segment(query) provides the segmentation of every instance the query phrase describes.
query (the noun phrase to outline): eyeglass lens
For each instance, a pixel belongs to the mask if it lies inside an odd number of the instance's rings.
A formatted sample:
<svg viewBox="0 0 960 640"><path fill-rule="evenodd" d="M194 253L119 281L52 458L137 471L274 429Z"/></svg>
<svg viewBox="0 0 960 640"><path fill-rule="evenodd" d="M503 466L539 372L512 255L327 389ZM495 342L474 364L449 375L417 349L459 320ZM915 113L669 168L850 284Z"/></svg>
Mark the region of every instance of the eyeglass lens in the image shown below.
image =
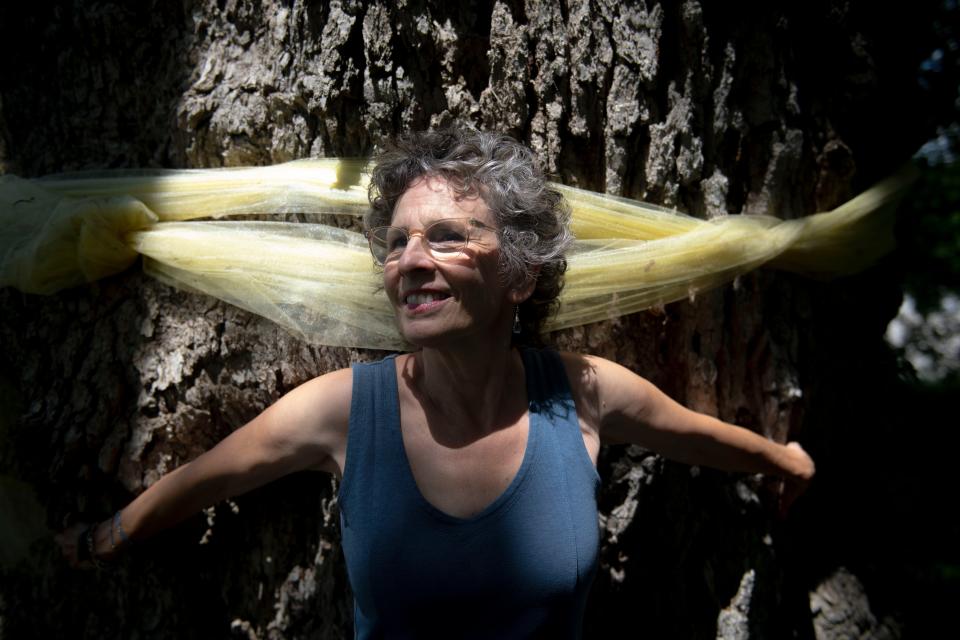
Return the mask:
<svg viewBox="0 0 960 640"><path fill-rule="evenodd" d="M420 235L432 253L442 254L446 257L463 250L470 238L471 225L469 220L461 219L446 219L437 221L427 226ZM382 263L399 255L403 250L409 240L410 234L406 229L398 227L379 227L371 231L371 248L376 259Z"/></svg>

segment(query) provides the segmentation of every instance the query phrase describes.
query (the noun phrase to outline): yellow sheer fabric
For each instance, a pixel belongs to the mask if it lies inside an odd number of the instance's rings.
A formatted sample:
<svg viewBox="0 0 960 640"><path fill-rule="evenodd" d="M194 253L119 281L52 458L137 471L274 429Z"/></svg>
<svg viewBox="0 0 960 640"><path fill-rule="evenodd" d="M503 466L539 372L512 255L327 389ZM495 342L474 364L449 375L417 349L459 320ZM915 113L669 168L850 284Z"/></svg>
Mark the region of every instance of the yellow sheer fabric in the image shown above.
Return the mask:
<svg viewBox="0 0 960 640"><path fill-rule="evenodd" d="M364 238L359 233L327 225L283 222L195 220L250 214L321 213L362 214L366 207L367 178L359 162L324 159L298 161L272 167L73 175L30 181L10 176L0 177L0 286L14 286L25 292L47 294L121 271L142 254L146 273L174 286L208 294L271 319L311 343L400 350L404 348ZM762 216L732 215L706 221L636 202L558 185L572 206L576 242L571 254L560 310L547 327L552 330L610 318L678 300L725 283L763 263L821 278L858 271L892 248L893 206L910 179L903 173L881 183L833 211L788 221Z"/></svg>

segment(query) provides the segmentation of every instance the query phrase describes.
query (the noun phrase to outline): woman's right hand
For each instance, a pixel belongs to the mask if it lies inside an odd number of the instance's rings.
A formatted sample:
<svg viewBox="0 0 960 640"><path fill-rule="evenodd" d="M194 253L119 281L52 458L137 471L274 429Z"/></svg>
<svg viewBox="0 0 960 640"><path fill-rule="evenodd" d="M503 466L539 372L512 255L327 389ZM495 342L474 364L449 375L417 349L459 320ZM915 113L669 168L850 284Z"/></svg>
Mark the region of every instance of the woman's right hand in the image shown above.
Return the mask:
<svg viewBox="0 0 960 640"><path fill-rule="evenodd" d="M86 542L80 539L90 525L89 523L76 523L55 536L55 540L59 547L63 556L73 568L90 568L94 565L88 561L82 561L81 559L85 554L81 552L81 546Z"/></svg>
<svg viewBox="0 0 960 640"><path fill-rule="evenodd" d="M55 540L60 547L63 556L73 568L87 569L96 566L102 562L111 562L129 543L118 538L115 531L110 531L114 524L113 520L106 520L94 524L86 523L78 523L71 526L56 536ZM92 526L92 549L88 548L87 532Z"/></svg>

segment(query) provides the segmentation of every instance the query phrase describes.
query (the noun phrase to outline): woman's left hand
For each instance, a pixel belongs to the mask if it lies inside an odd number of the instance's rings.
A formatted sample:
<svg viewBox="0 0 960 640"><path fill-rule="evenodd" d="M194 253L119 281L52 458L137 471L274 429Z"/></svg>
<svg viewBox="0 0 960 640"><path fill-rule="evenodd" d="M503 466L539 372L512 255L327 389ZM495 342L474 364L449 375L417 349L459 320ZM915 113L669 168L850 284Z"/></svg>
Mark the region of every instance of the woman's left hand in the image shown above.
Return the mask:
<svg viewBox="0 0 960 640"><path fill-rule="evenodd" d="M790 456L791 465L791 472L784 474L783 484L780 492L779 509L781 517L785 517L795 500L806 491L815 473L815 463L798 442L789 442L785 446Z"/></svg>

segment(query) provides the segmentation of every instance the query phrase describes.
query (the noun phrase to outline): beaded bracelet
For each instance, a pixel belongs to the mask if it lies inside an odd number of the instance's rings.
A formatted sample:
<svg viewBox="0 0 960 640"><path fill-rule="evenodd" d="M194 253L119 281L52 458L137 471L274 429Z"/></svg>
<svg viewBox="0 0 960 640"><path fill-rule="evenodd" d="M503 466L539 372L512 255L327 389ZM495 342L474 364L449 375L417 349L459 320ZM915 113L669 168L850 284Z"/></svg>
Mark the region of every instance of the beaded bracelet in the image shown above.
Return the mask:
<svg viewBox="0 0 960 640"><path fill-rule="evenodd" d="M90 551L87 544L87 535L90 527L86 527L79 535L77 539L77 561L81 563L90 560Z"/></svg>
<svg viewBox="0 0 960 640"><path fill-rule="evenodd" d="M122 525L121 516L121 510L118 510L114 515L111 530L111 537L113 534L113 530L115 527L123 544L129 546L131 542Z"/></svg>
<svg viewBox="0 0 960 640"><path fill-rule="evenodd" d="M97 522L86 529L83 535L84 541L90 561L91 561L95 568L99 569L103 567L103 565L99 559L95 556L95 531L98 524Z"/></svg>

